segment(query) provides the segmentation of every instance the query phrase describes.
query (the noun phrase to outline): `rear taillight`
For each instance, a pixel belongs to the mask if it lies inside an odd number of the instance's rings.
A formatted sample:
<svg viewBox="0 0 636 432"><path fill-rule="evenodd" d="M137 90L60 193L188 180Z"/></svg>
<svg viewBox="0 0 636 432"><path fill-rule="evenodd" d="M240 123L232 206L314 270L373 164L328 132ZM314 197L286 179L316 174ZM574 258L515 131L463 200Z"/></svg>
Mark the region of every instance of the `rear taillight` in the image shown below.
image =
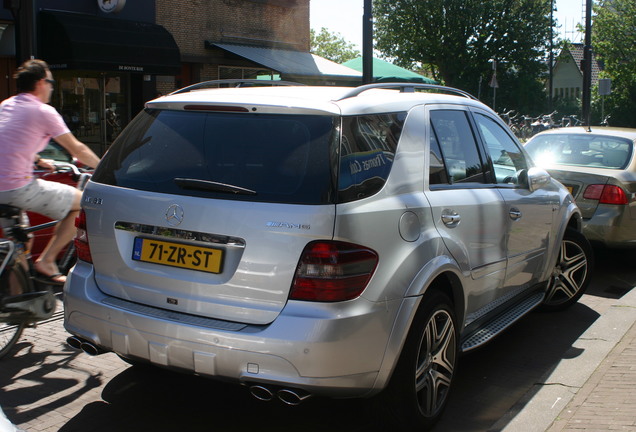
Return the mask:
<svg viewBox="0 0 636 432"><path fill-rule="evenodd" d="M609 204L624 205L628 204L628 199L623 189L614 185L607 185L598 184L594 185L589 185L586 189L583 195L584 199L598 200L600 204Z"/></svg>
<svg viewBox="0 0 636 432"><path fill-rule="evenodd" d="M75 221L75 225L77 229L77 232L74 241L75 246L78 259L91 263L93 263L90 249L86 227L86 215L84 210L82 209L79 214Z"/></svg>
<svg viewBox="0 0 636 432"><path fill-rule="evenodd" d="M363 292L372 276L378 262L378 256L375 251L355 244L333 241L316 241L308 244L303 251L291 288L290 299L295 300L326 302L333 302L350 300L356 298Z"/></svg>

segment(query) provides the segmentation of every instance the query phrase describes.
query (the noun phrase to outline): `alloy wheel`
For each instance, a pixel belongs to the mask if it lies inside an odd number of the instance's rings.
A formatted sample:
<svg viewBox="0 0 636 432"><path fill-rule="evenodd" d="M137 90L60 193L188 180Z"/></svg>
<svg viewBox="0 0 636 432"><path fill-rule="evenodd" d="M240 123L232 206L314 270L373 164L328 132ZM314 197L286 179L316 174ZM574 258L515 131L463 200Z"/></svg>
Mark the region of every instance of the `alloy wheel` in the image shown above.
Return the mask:
<svg viewBox="0 0 636 432"><path fill-rule="evenodd" d="M416 393L419 407L423 415L427 417L433 417L443 407L451 385L457 353L456 334L452 318L446 310L437 310L431 317L423 331L418 352L415 374Z"/></svg>
<svg viewBox="0 0 636 432"><path fill-rule="evenodd" d="M561 244L559 255L550 280L549 287L544 304L549 305L557 305L565 303L574 298L579 294L586 281L588 273L588 262L587 255L582 247L575 241L564 239Z"/></svg>

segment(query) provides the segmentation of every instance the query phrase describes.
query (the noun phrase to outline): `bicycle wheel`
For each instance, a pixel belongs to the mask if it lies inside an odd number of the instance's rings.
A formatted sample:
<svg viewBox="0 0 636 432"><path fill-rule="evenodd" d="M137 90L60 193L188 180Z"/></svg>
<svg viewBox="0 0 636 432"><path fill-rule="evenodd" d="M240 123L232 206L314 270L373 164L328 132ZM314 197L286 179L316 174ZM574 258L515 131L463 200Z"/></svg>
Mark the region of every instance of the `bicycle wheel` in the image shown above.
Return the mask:
<svg viewBox="0 0 636 432"><path fill-rule="evenodd" d="M0 298L13 295L30 292L34 290L32 282L26 269L26 264L22 258L9 262L0 276ZM19 339L23 331L27 324L11 322L11 315L9 311L4 311L0 307L0 359L7 355ZM5 259L7 251L0 251L0 263Z"/></svg>

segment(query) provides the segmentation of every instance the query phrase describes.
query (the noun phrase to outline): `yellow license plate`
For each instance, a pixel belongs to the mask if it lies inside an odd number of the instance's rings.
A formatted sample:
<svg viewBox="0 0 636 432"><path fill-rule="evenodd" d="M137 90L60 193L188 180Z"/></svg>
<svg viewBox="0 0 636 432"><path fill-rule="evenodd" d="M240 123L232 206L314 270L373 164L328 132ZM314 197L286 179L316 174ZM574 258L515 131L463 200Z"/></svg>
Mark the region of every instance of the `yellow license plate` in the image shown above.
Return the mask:
<svg viewBox="0 0 636 432"><path fill-rule="evenodd" d="M219 249L188 245L145 238L140 237L136 237L134 242L132 259L134 260L158 264L213 273L221 273L222 269L223 255L223 251Z"/></svg>

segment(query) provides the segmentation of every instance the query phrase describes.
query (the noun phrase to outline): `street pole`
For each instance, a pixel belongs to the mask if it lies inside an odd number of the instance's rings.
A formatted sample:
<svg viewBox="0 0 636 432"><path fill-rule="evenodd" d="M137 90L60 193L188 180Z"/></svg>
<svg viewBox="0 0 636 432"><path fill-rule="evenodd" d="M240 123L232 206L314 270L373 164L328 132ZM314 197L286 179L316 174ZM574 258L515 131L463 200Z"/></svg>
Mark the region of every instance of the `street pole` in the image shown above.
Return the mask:
<svg viewBox="0 0 636 432"><path fill-rule="evenodd" d="M362 56L363 70L363 84L368 84L373 82L373 29L372 6L372 0L364 0L363 24L362 28L363 32Z"/></svg>
<svg viewBox="0 0 636 432"><path fill-rule="evenodd" d="M499 88L496 73L497 75L497 60L493 58L492 60L491 58L493 74L489 85L493 90L493 100L492 107L493 111L496 111L496 89Z"/></svg>
<svg viewBox="0 0 636 432"><path fill-rule="evenodd" d="M554 37L553 34L553 29L554 23L553 19L554 7L554 0L551 0L550 3L551 12L550 13L550 29L549 36L550 40L549 47L550 50L549 55L549 109L548 111L552 112L553 108L553 68L554 62L553 41Z"/></svg>
<svg viewBox="0 0 636 432"><path fill-rule="evenodd" d="M582 95L582 117L583 125L589 127L591 122L591 91L592 59L591 36L591 26L592 0L586 0L585 34L585 38L582 65L583 78Z"/></svg>

